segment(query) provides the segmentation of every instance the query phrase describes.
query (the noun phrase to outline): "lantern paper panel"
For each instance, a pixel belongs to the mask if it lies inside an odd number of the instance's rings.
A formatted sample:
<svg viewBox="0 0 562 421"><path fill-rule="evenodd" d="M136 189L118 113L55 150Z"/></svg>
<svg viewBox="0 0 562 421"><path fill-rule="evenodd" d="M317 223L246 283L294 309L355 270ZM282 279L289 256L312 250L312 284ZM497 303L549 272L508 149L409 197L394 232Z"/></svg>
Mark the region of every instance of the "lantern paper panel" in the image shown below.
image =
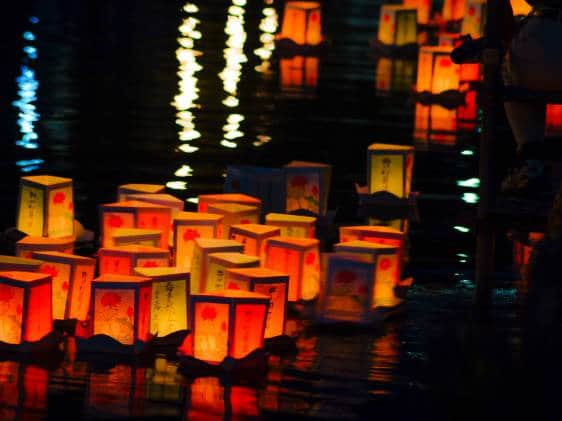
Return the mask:
<svg viewBox="0 0 562 421"><path fill-rule="evenodd" d="M256 224L240 224L230 226L230 239L231 239L244 245L244 253L248 255L259 257L261 258L263 255L265 244L265 239L281 235L281 231L278 227Z"/></svg>
<svg viewBox="0 0 562 421"><path fill-rule="evenodd" d="M522 15L524 16L528 15L531 11L532 10L532 6L525 0L510 0L513 13L514 16L518 16Z"/></svg>
<svg viewBox="0 0 562 421"><path fill-rule="evenodd" d="M236 204L248 206L252 206L258 208L260 215L261 213L261 200L255 197L246 194L234 193L222 193L220 194L207 194L198 196L198 212L208 212L208 206L212 204Z"/></svg>
<svg viewBox="0 0 562 421"><path fill-rule="evenodd" d="M404 198L408 197L410 193L414 159L414 148L410 146L394 145L375 143L368 146L368 183L369 193L373 193L381 191L386 191L400 198Z"/></svg>
<svg viewBox="0 0 562 421"><path fill-rule="evenodd" d="M139 194L159 194L165 192L165 185L149 184L125 184L118 187L117 201L119 202L126 201L130 200L128 195Z"/></svg>
<svg viewBox="0 0 562 421"><path fill-rule="evenodd" d="M288 58L280 58L279 65L280 83L282 90L290 92L297 91L308 88L314 88L318 85L319 62L319 58L312 56L303 56L298 55Z"/></svg>
<svg viewBox="0 0 562 421"><path fill-rule="evenodd" d="M486 0L466 0L465 7L465 12L461 27L461 33L470 35L474 38L479 38L483 36L484 32L486 13Z"/></svg>
<svg viewBox="0 0 562 421"><path fill-rule="evenodd" d="M52 277L52 302L53 318L57 320L67 319L86 320L88 311L90 288L91 282L94 277L95 263L95 259L74 255L56 252L37 252L32 256L43 261L40 271Z"/></svg>
<svg viewBox="0 0 562 421"><path fill-rule="evenodd" d="M254 206L250 206L232 203L217 203L208 205L208 212L216 214L223 215L223 238L227 239L229 238L230 228L232 225L245 224L258 224L260 219L260 212L258 208Z"/></svg>
<svg viewBox="0 0 562 421"><path fill-rule="evenodd" d="M47 409L47 396L49 380L49 372L44 368L30 364L16 361L0 361L0 419L5 420L32 420L37 418L39 414L44 414Z"/></svg>
<svg viewBox="0 0 562 421"><path fill-rule="evenodd" d="M425 105L417 103L415 109L414 140L423 144L427 144L451 146L456 144L457 138L458 120L457 122L458 110L450 110L439 105Z"/></svg>
<svg viewBox="0 0 562 421"><path fill-rule="evenodd" d="M557 137L562 136L562 104L548 104L546 110L546 124L545 135L550 136Z"/></svg>
<svg viewBox="0 0 562 421"><path fill-rule="evenodd" d="M20 181L20 186L18 210L17 229L31 236L56 238L74 236L74 212L72 179L45 175L22 177Z"/></svg>
<svg viewBox="0 0 562 421"><path fill-rule="evenodd" d="M133 245L131 246L113 247L103 248L99 249L98 253L99 265L99 274L110 274L108 273L127 275L133 275L135 267L164 267L169 266L170 260L170 254L168 250L154 247Z"/></svg>
<svg viewBox="0 0 562 421"><path fill-rule="evenodd" d="M465 9L465 4L466 0L445 0L443 4L442 15L443 19L447 21L454 21L462 19L464 15Z"/></svg>
<svg viewBox="0 0 562 421"><path fill-rule="evenodd" d="M285 39L289 39L300 45L307 45L312 46L320 44L322 40L321 13L321 6L320 2L310 1L289 1L285 3L281 32L278 38Z"/></svg>
<svg viewBox="0 0 562 421"><path fill-rule="evenodd" d="M415 8L417 11L417 22L421 24L426 24L430 21L432 5L432 0L404 0L404 5L409 8Z"/></svg>
<svg viewBox="0 0 562 421"><path fill-rule="evenodd" d="M34 272L38 272L42 263L40 260L28 258L10 256L6 255L0 255L0 271L19 271Z"/></svg>
<svg viewBox="0 0 562 421"><path fill-rule="evenodd" d="M288 214L272 213L266 215L265 222L268 225L280 228L280 236L285 237L310 238L315 238L315 231L317 218L308 216Z"/></svg>
<svg viewBox="0 0 562 421"><path fill-rule="evenodd" d="M415 80L416 70L416 62L413 60L383 57L379 57L377 61L375 80L376 80L376 88L377 92L406 92L411 90L411 87Z"/></svg>
<svg viewBox="0 0 562 421"><path fill-rule="evenodd" d="M112 231L112 242L114 246L118 247L130 245L142 245L155 247L159 247L161 243L161 231L157 230L134 228L117 228Z"/></svg>
<svg viewBox="0 0 562 421"><path fill-rule="evenodd" d="M290 213L297 210L305 210L317 215L325 215L327 211L329 193L331 176L331 165L321 163L301 161L292 161L283 167L285 172L287 202L286 200L286 212Z"/></svg>
<svg viewBox="0 0 562 421"><path fill-rule="evenodd" d="M418 61L418 68L416 88L417 92L422 92L427 91L433 94L439 94L445 91L452 90L458 90L460 81L460 69L458 64L453 63L450 57L453 47L451 46L423 46L419 48Z"/></svg>
<svg viewBox="0 0 562 421"><path fill-rule="evenodd" d="M259 267L260 263L260 259L255 256L246 255L241 253L223 252L221 253L210 253L208 259L209 259L207 275L204 287L200 292L207 292L220 291L225 289L226 271L231 268L242 268Z"/></svg>
<svg viewBox="0 0 562 421"><path fill-rule="evenodd" d="M27 236L16 243L16 257L31 258L34 252L53 251L64 253L73 254L74 248L75 237L54 238L38 237Z"/></svg>
<svg viewBox="0 0 562 421"><path fill-rule="evenodd" d="M417 12L415 8L401 5L382 5L380 13L378 33L378 40L384 44L389 45L402 46L408 44L415 44L417 41Z"/></svg>

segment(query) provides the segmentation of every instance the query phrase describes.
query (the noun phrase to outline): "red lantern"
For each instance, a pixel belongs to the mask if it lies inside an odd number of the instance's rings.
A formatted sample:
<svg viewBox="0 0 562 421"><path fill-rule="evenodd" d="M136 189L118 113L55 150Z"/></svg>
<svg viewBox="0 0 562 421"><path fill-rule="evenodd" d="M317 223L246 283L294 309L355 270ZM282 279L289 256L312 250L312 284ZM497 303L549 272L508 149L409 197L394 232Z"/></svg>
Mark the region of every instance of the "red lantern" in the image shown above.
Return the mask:
<svg viewBox="0 0 562 421"><path fill-rule="evenodd" d="M258 224L260 217L259 210L257 207L231 203L217 203L208 205L208 210L210 213L222 215L224 216L223 221L223 238L228 239L231 225L243 224Z"/></svg>
<svg viewBox="0 0 562 421"><path fill-rule="evenodd" d="M235 193L224 193L220 194L207 194L198 196L198 212L207 212L209 204L226 203L231 203L249 206L253 206L259 209L260 214L261 212L261 200L255 197L250 196L245 194Z"/></svg>
<svg viewBox="0 0 562 421"><path fill-rule="evenodd" d="M261 259L263 255L265 244L265 240L268 238L280 235L280 230L279 228L266 225L252 224L239 224L230 226L230 238L244 245L244 253L248 255L259 257Z"/></svg>
<svg viewBox="0 0 562 421"><path fill-rule="evenodd" d="M281 33L277 36L281 39L289 39L299 45L319 45L322 41L321 14L321 6L319 2L313 1L292 1L290 0L285 3Z"/></svg>
<svg viewBox="0 0 562 421"><path fill-rule="evenodd" d="M165 192L165 185L147 184L125 184L118 187L118 196L117 201L119 202L131 200L127 196L134 194L159 194Z"/></svg>
<svg viewBox="0 0 562 421"><path fill-rule="evenodd" d="M15 361L0 361L0 419L5 420L30 420L37 419L39 414L43 414L47 412L47 395L49 379L49 374L46 369L33 365Z"/></svg>
<svg viewBox="0 0 562 421"><path fill-rule="evenodd" d="M279 227L281 231L280 236L286 237L309 238L315 238L316 217L305 216L289 214L270 213L265 216L266 224L272 226Z"/></svg>
<svg viewBox="0 0 562 421"><path fill-rule="evenodd" d="M460 70L459 65L452 62L450 56L453 46L422 46L419 50L417 81L416 88L417 92L422 92L427 91L433 94L439 94L448 90L458 90L460 81Z"/></svg>
<svg viewBox="0 0 562 421"><path fill-rule="evenodd" d="M417 41L417 13L416 9L409 6L397 5L387 5L385 4L381 6L377 40L386 45L401 46L408 44L415 44Z"/></svg>
<svg viewBox="0 0 562 421"><path fill-rule="evenodd" d="M162 232L159 230L143 229L137 228L117 228L112 231L112 242L115 247L119 247L133 245L140 245L156 247L160 247Z"/></svg>
<svg viewBox="0 0 562 421"><path fill-rule="evenodd" d="M532 6L525 0L510 0L513 13L514 16L524 16L528 15L531 11L532 10Z"/></svg>
<svg viewBox="0 0 562 421"><path fill-rule="evenodd" d="M375 143L368 147L368 185L369 193L373 193L381 191L386 191L393 194L399 198L405 198L409 196L411 187L411 182L413 173L414 155L414 148L410 146L395 145Z"/></svg>
<svg viewBox="0 0 562 421"><path fill-rule="evenodd" d="M415 8L417 11L417 22L423 24L427 24L429 21L431 16L432 0L404 0L404 5L409 8Z"/></svg>
<svg viewBox="0 0 562 421"><path fill-rule="evenodd" d="M27 236L16 243L16 256L24 258L31 258L34 252L46 252L48 251L72 254L74 251L74 247L75 237L55 238L37 237Z"/></svg>
<svg viewBox="0 0 562 421"><path fill-rule="evenodd" d="M260 263L260 259L255 256L246 255L241 253L225 252L220 253L211 253L208 257L208 268L204 288L200 291L205 292L221 291L225 289L225 280L227 270L233 268L250 268L259 267Z"/></svg>
<svg viewBox="0 0 562 421"><path fill-rule="evenodd" d="M284 166L286 185L286 212L290 212L298 210L306 210L318 215L325 215L327 211L331 174L331 166L327 164L301 161L292 161Z"/></svg>
<svg viewBox="0 0 562 421"><path fill-rule="evenodd" d="M281 58L279 61L279 65L280 85L284 91L298 91L304 88L315 88L318 83L319 61L318 57L308 56L301 56L297 55L290 58Z"/></svg>
<svg viewBox="0 0 562 421"><path fill-rule="evenodd" d="M34 272L38 272L42 263L40 260L3 255L0 255L0 271L15 271Z"/></svg>
<svg viewBox="0 0 562 421"><path fill-rule="evenodd" d="M134 267L160 267L169 266L170 258L170 254L168 250L154 247L133 245L129 246L102 248L98 250L99 268L99 274L110 274L108 273L127 275L134 275Z"/></svg>
<svg viewBox="0 0 562 421"><path fill-rule="evenodd" d="M545 136L562 136L562 104L548 104L546 110L546 125Z"/></svg>

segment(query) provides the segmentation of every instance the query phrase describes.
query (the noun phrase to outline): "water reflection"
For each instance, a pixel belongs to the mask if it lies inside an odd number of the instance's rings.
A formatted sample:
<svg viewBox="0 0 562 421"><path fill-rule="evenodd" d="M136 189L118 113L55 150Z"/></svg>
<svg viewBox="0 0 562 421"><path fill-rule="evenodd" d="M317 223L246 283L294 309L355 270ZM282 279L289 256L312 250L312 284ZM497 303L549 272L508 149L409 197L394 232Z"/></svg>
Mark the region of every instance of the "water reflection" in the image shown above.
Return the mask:
<svg viewBox="0 0 562 421"><path fill-rule="evenodd" d="M298 92L298 93L311 91L312 88L316 88L318 81L319 61L318 57L306 56L300 56L298 55L291 58L282 58L279 60L280 72L280 83L283 92L291 93Z"/></svg>
<svg viewBox="0 0 562 421"><path fill-rule="evenodd" d="M398 59L393 59L385 57L382 57L377 60L375 80L376 80L376 89L378 93L395 92L406 92L410 90L415 79L416 69L416 62L412 60Z"/></svg>
<svg viewBox="0 0 562 421"><path fill-rule="evenodd" d="M22 363L14 361L0 361L0 419L5 420L34 419L41 419L47 407L47 391L49 375L46 369L32 365L26 365Z"/></svg>
<svg viewBox="0 0 562 421"><path fill-rule="evenodd" d="M265 5L262 11L263 16L260 22L259 28L260 30L260 39L261 46L253 52L261 59L261 63L255 67L255 71L262 73L270 73L270 60L275 48L275 34L278 28L278 17L276 9L273 6L273 0L264 0Z"/></svg>

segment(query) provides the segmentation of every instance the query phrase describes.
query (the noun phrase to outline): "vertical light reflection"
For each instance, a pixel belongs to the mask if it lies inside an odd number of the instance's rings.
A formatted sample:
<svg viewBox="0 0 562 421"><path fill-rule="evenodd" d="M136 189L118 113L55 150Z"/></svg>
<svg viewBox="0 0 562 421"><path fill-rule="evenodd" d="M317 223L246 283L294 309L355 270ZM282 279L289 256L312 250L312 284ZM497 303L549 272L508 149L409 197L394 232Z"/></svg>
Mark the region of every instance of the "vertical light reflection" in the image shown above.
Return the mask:
<svg viewBox="0 0 562 421"><path fill-rule="evenodd" d="M261 63L255 67L255 71L262 73L270 73L270 60L275 48L275 37L278 27L278 16L273 4L273 0L264 0L265 5L262 11L263 16L260 22L259 28L261 32L260 37L261 46L253 52L253 53L261 59Z"/></svg>

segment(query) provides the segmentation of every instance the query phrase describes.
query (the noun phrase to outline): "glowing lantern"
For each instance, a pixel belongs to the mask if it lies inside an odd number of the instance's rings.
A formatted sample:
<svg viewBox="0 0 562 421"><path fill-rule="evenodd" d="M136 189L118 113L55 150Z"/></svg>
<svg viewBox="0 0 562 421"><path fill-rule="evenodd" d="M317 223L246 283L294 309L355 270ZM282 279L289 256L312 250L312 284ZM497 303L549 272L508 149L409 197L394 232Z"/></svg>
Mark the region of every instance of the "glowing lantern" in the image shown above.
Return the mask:
<svg viewBox="0 0 562 421"><path fill-rule="evenodd" d="M228 269L226 276L226 289L251 291L269 296L269 309L266 322L265 334L265 338L270 338L283 335L285 326L289 277L288 275L280 272L264 268L242 268L240 269Z"/></svg>
<svg viewBox="0 0 562 421"><path fill-rule="evenodd" d="M238 204L248 206L252 206L258 208L259 212L257 213L261 213L261 200L255 197L250 196L245 194L235 193L224 193L220 194L216 194L198 195L198 212L208 212L208 206L212 204Z"/></svg>
<svg viewBox="0 0 562 421"><path fill-rule="evenodd" d="M255 256L246 255L241 253L225 252L220 253L213 253L209 254L208 261L209 261L207 275L204 287L200 292L210 292L224 290L225 286L226 270L233 268L252 268L260 266L260 259Z"/></svg>
<svg viewBox="0 0 562 421"><path fill-rule="evenodd" d="M94 276L95 265L96 261L91 258L57 252L36 252L32 256L43 261L40 271L52 276L52 312L53 318L58 320L67 319L86 320L87 316L89 301L90 287L91 282Z"/></svg>
<svg viewBox="0 0 562 421"><path fill-rule="evenodd" d="M312 1L292 1L288 0L285 4L282 27L279 36L280 39L289 39L299 45L319 45L322 41L321 16L321 7L320 2Z"/></svg>
<svg viewBox="0 0 562 421"><path fill-rule="evenodd" d="M408 44L415 44L417 41L417 13L416 9L407 6L397 5L382 5L380 13L378 33L377 39L382 43L388 45L402 46Z"/></svg>
<svg viewBox="0 0 562 421"><path fill-rule="evenodd" d="M562 104L548 104L546 110L546 128L545 132L546 136L562 136Z"/></svg>
<svg viewBox="0 0 562 421"><path fill-rule="evenodd" d="M91 331L93 335L104 334L114 339L124 345L134 345L146 343L151 339L150 330L150 318L152 287L152 281L148 278L115 274L105 274L91 281L91 296L90 309L92 321Z"/></svg>
<svg viewBox="0 0 562 421"><path fill-rule="evenodd" d="M125 184L118 187L118 202L126 201L130 200L127 196L134 194L159 194L165 192L165 185L145 184Z"/></svg>
<svg viewBox="0 0 562 421"><path fill-rule="evenodd" d="M293 302L301 300L310 300L315 299L319 291L319 274L320 268L319 245L319 241L315 239L311 239L284 237L275 237L267 240L265 250L265 267L271 269L276 270L289 275L289 280L288 301Z"/></svg>
<svg viewBox="0 0 562 421"><path fill-rule="evenodd" d="M298 210L306 210L318 215L325 215L327 210L331 175L331 166L326 164L321 163L298 161L293 161L283 167L285 172L287 202L286 203L286 212L290 212Z"/></svg>
<svg viewBox="0 0 562 421"><path fill-rule="evenodd" d="M23 343L39 341L52 331L53 324L52 313L52 285L51 276L40 273L12 271L0 272L0 342L13 345L19 345Z"/></svg>
<svg viewBox="0 0 562 421"><path fill-rule="evenodd" d="M100 205L101 247L109 247L113 246L113 230L121 228L136 228L160 230L162 233L160 247L164 248L168 247L169 236L171 223L171 209L168 207L145 202L135 201L126 201L109 204Z"/></svg>
<svg viewBox="0 0 562 421"><path fill-rule="evenodd" d="M214 214L199 212L200 213L190 212L183 212L174 218L173 224L174 240L174 251L175 265L181 269L190 270L192 261L195 241L198 238L217 238L222 237L223 230L222 225L223 215Z"/></svg>
<svg viewBox="0 0 562 421"><path fill-rule="evenodd" d="M26 258L31 258L34 252L51 251L59 251L57 252L72 254L74 250L75 237L57 238L35 237L27 236L16 243L16 256Z"/></svg>
<svg viewBox="0 0 562 421"><path fill-rule="evenodd" d="M404 0L404 5L409 8L415 8L417 11L417 22L422 24L426 24L429 22L431 13L432 4L432 0Z"/></svg>
<svg viewBox="0 0 562 421"><path fill-rule="evenodd" d="M162 233L160 230L156 230L136 228L117 228L112 231L112 242L114 246L118 247L130 245L142 245L156 247L160 246Z"/></svg>
<svg viewBox="0 0 562 421"><path fill-rule="evenodd" d="M0 271L15 271L34 272L38 272L42 263L42 261L34 259L18 257L4 255L0 255Z"/></svg>
<svg viewBox="0 0 562 421"><path fill-rule="evenodd" d="M46 176L30 176L20 178L20 185L17 224L17 229L31 236L56 238L74 236L74 215L72 179L45 175Z"/></svg>
<svg viewBox="0 0 562 421"><path fill-rule="evenodd" d="M152 279L152 288L150 333L162 337L178 331L187 329L189 326L187 306L190 292L190 277L188 272L176 267L136 268L135 269L135 275Z"/></svg>
<svg viewBox="0 0 562 421"><path fill-rule="evenodd" d="M461 34L470 34L474 38L478 38L482 36L484 32L485 19L486 15L486 0L466 0L465 7L465 12L462 23L461 30Z"/></svg>
<svg viewBox="0 0 562 421"><path fill-rule="evenodd" d="M227 252L242 253L244 246L239 242L231 240L213 239L202 238L195 240L195 245L193 255L191 270L191 293L205 292L205 282L208 276L209 264L209 255L212 253L220 253Z"/></svg>
<svg viewBox="0 0 562 421"><path fill-rule="evenodd" d="M480 81L481 77L481 72L480 63L463 63L465 64L460 64L459 77L460 82ZM460 43L460 33L443 33L439 34L438 41L438 45L440 46L457 47Z"/></svg>
<svg viewBox="0 0 562 421"><path fill-rule="evenodd" d="M443 5L442 14L442 18L447 21L454 21L462 19L465 11L465 0L445 0Z"/></svg>
<svg viewBox="0 0 562 421"><path fill-rule="evenodd" d="M283 89L288 91L297 90L304 88L312 88L316 87L318 83L319 61L318 57L296 55L296 56L289 58L281 58L279 62L280 70L280 84Z"/></svg>
<svg viewBox="0 0 562 421"><path fill-rule="evenodd" d="M458 90L460 81L460 70L459 65L452 62L450 56L453 46L422 46L419 51L417 81L416 88L417 92L422 92L427 91L433 94L439 94L448 90Z"/></svg>
<svg viewBox="0 0 562 421"><path fill-rule="evenodd" d="M129 246L100 248L98 252L99 266L99 274L111 274L134 275L134 267L165 267L169 266L170 260L170 254L168 250L154 247L133 245Z"/></svg>
<svg viewBox="0 0 562 421"><path fill-rule="evenodd" d="M274 213L266 214L266 224L272 226L279 227L281 231L280 236L287 237L310 238L315 238L316 217L312 217L299 215Z"/></svg>
<svg viewBox="0 0 562 421"><path fill-rule="evenodd" d="M368 147L368 188L369 193L373 193L381 191L386 191L400 198L405 198L409 196L411 187L411 182L413 173L414 155L414 147L408 146L374 143Z"/></svg>
<svg viewBox="0 0 562 421"><path fill-rule="evenodd" d="M401 91L405 92L411 90L411 86L415 80L416 62L412 60L397 59L393 59L386 57L381 57L377 60L376 75L376 90L380 92Z"/></svg>
<svg viewBox="0 0 562 421"><path fill-rule="evenodd" d="M230 226L230 239L238 242L244 244L244 253L253 256L262 257L266 239L272 237L279 236L281 232L279 228L266 225L252 224L240 224Z"/></svg>
<svg viewBox="0 0 562 421"><path fill-rule="evenodd" d="M191 313L193 344L193 357L211 363L220 363L227 357L238 359L243 358L253 351L263 347L265 324L269 303L269 297L261 294L246 291L229 290L192 295L190 309Z"/></svg>
<svg viewBox="0 0 562 421"><path fill-rule="evenodd" d="M513 13L514 16L523 15L527 15L531 12L532 8L532 6L525 0L510 0Z"/></svg>
<svg viewBox="0 0 562 421"><path fill-rule="evenodd" d="M417 103L415 109L415 116L414 139L421 142L445 145L455 145L457 138L457 110L450 110L438 105L424 105Z"/></svg>
<svg viewBox="0 0 562 421"><path fill-rule="evenodd" d="M222 215L224 216L223 221L223 238L229 238L230 228L232 225L245 224L258 224L260 218L259 209L253 206L250 206L232 203L217 203L208 206L208 210L210 213Z"/></svg>
<svg viewBox="0 0 562 421"><path fill-rule="evenodd" d="M47 412L47 401L49 378L49 372L44 368L31 364L15 361L0 361L0 419L5 420L30 420L37 419L38 414L43 414Z"/></svg>
<svg viewBox="0 0 562 421"><path fill-rule="evenodd" d="M334 249L336 253L350 255L357 255L369 258L376 268L374 294L375 306L394 306L397 302L394 292L394 288L399 280L400 263L397 248L392 246L362 241L351 241L344 243L339 243L334 245Z"/></svg>

